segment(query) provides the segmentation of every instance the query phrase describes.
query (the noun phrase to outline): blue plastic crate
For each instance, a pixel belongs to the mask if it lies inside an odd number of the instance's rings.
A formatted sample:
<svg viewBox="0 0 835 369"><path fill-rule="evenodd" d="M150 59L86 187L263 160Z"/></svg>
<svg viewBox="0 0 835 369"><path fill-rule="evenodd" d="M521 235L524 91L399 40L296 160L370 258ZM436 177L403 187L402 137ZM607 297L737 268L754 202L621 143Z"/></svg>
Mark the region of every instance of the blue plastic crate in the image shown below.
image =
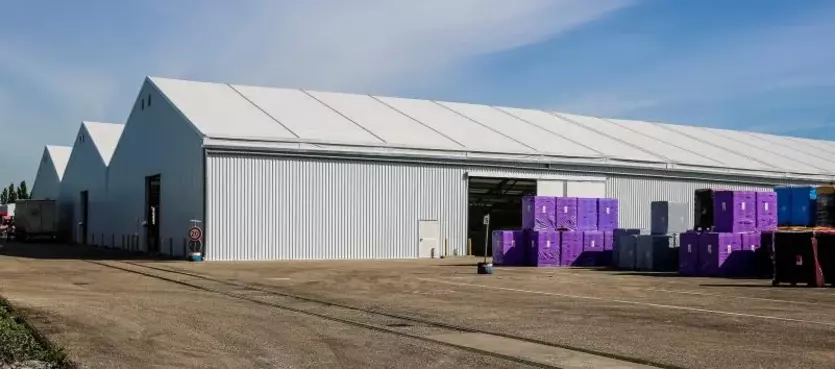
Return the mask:
<svg viewBox="0 0 835 369"><path fill-rule="evenodd" d="M778 225L784 226L785 225L792 225L792 192L791 187L775 187L775 192L777 193L778 221Z"/></svg>
<svg viewBox="0 0 835 369"><path fill-rule="evenodd" d="M817 197L816 192L816 188L812 186L803 186L799 187L791 187L791 224L797 226L815 226L816 204ZM778 200L778 207L779 205L779 198Z"/></svg>

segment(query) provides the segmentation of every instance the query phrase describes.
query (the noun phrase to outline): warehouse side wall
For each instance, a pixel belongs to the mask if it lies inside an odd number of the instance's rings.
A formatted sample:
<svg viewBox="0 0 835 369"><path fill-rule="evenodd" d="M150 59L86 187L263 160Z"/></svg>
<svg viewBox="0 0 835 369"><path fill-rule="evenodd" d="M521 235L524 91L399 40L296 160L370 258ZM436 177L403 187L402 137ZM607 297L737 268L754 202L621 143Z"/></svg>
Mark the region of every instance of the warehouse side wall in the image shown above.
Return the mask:
<svg viewBox="0 0 835 369"><path fill-rule="evenodd" d="M40 162L32 188L30 195L32 199L46 199L57 200L60 193L61 180L55 169L55 166L47 150L45 149Z"/></svg>
<svg viewBox="0 0 835 369"><path fill-rule="evenodd" d="M109 216L106 206L107 198L105 184L106 167L94 143L83 124L79 131L62 181L58 203L59 215L59 224L61 233L66 239L76 243L84 243L95 244L101 242L101 235L104 231L105 221ZM87 240L82 239L81 225L82 217L81 191L88 191L88 199Z"/></svg>
<svg viewBox="0 0 835 369"><path fill-rule="evenodd" d="M107 169L107 188L108 208L107 231L102 231L105 245L120 248L136 247L140 250L146 250L146 228L142 225L146 218L146 177L159 174L161 178L161 201L158 217L160 232L160 252L166 254L183 255L183 245L192 219L203 219L203 159L202 138L178 110L172 107L153 85L146 81L127 121L121 138ZM129 244L131 237L135 238L133 245Z"/></svg>
<svg viewBox="0 0 835 369"><path fill-rule="evenodd" d="M210 154L207 160L207 182L206 257L210 260L341 259L389 259L418 257L419 220L438 220L440 227L440 246L447 240L450 253L465 254L467 245L467 173L505 177L558 176L564 178L569 191L602 175L591 173L565 172L542 169L509 169L430 164L407 164L391 162L332 160L237 154ZM706 187L737 189L768 189L770 185L741 185L708 180L669 179L608 174L604 176L606 196L618 198L621 203L621 225L649 229L649 207L652 200L682 201L691 203L694 189Z"/></svg>
<svg viewBox="0 0 835 369"><path fill-rule="evenodd" d="M733 190L773 190L773 185L738 184L719 181L664 178L653 178L633 176L615 176L611 175L607 177L606 186L607 196L617 198L621 204L619 212L619 224L625 228L637 228L642 229L642 233L649 233L651 218L650 210L651 202L661 200L688 203L690 210L688 214L688 224L693 224L694 206L693 200L695 190L703 188L717 188Z"/></svg>
<svg viewBox="0 0 835 369"><path fill-rule="evenodd" d="M371 162L327 161L229 155L210 155L207 164L207 212L206 257L210 260L331 259L412 258L418 257L418 220L438 220L442 239L448 239L451 245L462 246L466 228L466 189L461 170L451 167L386 164Z"/></svg>

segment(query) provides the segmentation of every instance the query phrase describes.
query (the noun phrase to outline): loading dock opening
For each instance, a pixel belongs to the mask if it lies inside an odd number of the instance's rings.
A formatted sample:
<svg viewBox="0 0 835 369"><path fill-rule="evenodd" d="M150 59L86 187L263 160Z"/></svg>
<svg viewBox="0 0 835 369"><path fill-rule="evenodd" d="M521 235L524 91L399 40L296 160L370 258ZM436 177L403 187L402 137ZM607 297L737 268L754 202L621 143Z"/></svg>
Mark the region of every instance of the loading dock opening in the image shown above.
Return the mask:
<svg viewBox="0 0 835 369"><path fill-rule="evenodd" d="M488 244L492 244L492 230L501 229L518 229L522 226L521 205L522 196L533 195L537 194L537 181L533 179L507 178L468 177L468 237L472 243L472 254L478 256L491 255L490 249L485 250L485 237L484 226L482 222L484 215L489 214L491 218L490 225L491 234L487 235Z"/></svg>

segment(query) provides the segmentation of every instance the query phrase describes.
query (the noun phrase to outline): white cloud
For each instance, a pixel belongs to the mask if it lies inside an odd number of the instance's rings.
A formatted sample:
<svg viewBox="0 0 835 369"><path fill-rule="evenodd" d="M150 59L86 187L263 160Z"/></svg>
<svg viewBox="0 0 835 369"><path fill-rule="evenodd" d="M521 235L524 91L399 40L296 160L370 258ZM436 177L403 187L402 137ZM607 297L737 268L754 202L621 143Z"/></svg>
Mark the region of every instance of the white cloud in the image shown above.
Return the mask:
<svg viewBox="0 0 835 369"><path fill-rule="evenodd" d="M470 58L539 42L598 19L638 0L455 0L392 1L384 0L259 1L233 2L184 1L173 2L161 0L113 10L84 14L73 22L78 30L123 16L140 17L123 22L125 28L80 32L71 46L50 44L48 36L40 43L23 31L16 34L4 32L0 38L0 77L10 79L16 84L0 84L0 123L9 134L0 135L0 146L14 147L21 160L3 163L2 179L28 178L33 174L44 144L69 144L80 120L117 121L124 120L144 74L242 83L363 92L388 93L448 83ZM40 18L49 8L17 15Z"/></svg>
<svg viewBox="0 0 835 369"><path fill-rule="evenodd" d="M199 45L203 52L190 58L183 55L193 51L185 47L176 59L185 60L188 73L217 79L336 90L392 90L405 85L409 86L446 81L456 66L477 55L504 51L544 40L565 31L592 21L631 4L632 0L534 0L518 1L496 0L463 0L385 1L359 0L355 1L306 1L290 6L283 2L268 2L242 10L238 20L229 21L226 15L209 10L193 18L178 28L180 37L175 36L169 49L175 50L186 45Z"/></svg>

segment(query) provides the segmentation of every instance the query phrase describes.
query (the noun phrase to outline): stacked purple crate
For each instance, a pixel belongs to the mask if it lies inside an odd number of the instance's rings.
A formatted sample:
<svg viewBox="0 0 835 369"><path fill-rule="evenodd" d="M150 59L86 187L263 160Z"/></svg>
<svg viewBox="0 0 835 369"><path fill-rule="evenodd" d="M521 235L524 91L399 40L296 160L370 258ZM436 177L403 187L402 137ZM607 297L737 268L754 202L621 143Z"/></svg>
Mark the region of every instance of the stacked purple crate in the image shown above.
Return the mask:
<svg viewBox="0 0 835 369"><path fill-rule="evenodd" d="M571 197L557 197L555 200L556 213L555 218L556 229L561 230L577 230L577 198Z"/></svg>
<svg viewBox="0 0 835 369"><path fill-rule="evenodd" d="M583 233L574 231L560 231L560 264L563 266L570 266L575 265L575 263L582 253L583 247Z"/></svg>
<svg viewBox="0 0 835 369"><path fill-rule="evenodd" d="M618 199L601 198L598 201L597 217L598 215L598 230L605 231L612 231L618 227Z"/></svg>
<svg viewBox="0 0 835 369"><path fill-rule="evenodd" d="M756 230L756 196L754 192L748 191L714 191L714 231L718 233L731 233L750 232Z"/></svg>
<svg viewBox="0 0 835 369"><path fill-rule="evenodd" d="M555 219L555 198L542 196L525 196L522 200L523 211L522 216L522 225L523 229L536 231L541 230L553 230L556 228Z"/></svg>
<svg viewBox="0 0 835 369"><path fill-rule="evenodd" d="M685 276L693 276L698 275L699 265L700 233L692 231L680 234L679 253L679 274Z"/></svg>
<svg viewBox="0 0 835 369"><path fill-rule="evenodd" d="M773 230L777 228L778 224L777 192L756 192L755 196L756 206L755 214L756 224L756 230L761 231Z"/></svg>
<svg viewBox="0 0 835 369"><path fill-rule="evenodd" d="M604 234L600 231L585 231L583 232L582 250L580 255L573 265L580 266L599 266L603 261L601 257L604 250Z"/></svg>
<svg viewBox="0 0 835 369"><path fill-rule="evenodd" d="M592 231L598 229L598 198L577 198L577 225L576 230L581 231Z"/></svg>
<svg viewBox="0 0 835 369"><path fill-rule="evenodd" d="M559 232L553 231L532 231L528 233L529 241L529 247L527 251L528 265L538 267L554 267L560 265L560 236Z"/></svg>
<svg viewBox="0 0 835 369"><path fill-rule="evenodd" d="M745 265L740 262L741 238L738 234L723 232L710 232L700 234L700 242L698 260L699 260L698 275L705 276L736 276L744 273Z"/></svg>
<svg viewBox="0 0 835 369"><path fill-rule="evenodd" d="M599 266L612 266L612 261L614 245L614 231L603 231L603 251L599 257Z"/></svg>
<svg viewBox="0 0 835 369"><path fill-rule="evenodd" d="M525 235L523 231L497 230L492 233L493 238L492 255L494 265L517 266L526 265L525 251L524 248Z"/></svg>
<svg viewBox="0 0 835 369"><path fill-rule="evenodd" d="M749 269L749 275L754 277L769 276L773 267L769 250L762 247L762 243L763 233L771 232L771 230L764 230L764 231L741 233L741 249L746 251L749 259L746 264Z"/></svg>

